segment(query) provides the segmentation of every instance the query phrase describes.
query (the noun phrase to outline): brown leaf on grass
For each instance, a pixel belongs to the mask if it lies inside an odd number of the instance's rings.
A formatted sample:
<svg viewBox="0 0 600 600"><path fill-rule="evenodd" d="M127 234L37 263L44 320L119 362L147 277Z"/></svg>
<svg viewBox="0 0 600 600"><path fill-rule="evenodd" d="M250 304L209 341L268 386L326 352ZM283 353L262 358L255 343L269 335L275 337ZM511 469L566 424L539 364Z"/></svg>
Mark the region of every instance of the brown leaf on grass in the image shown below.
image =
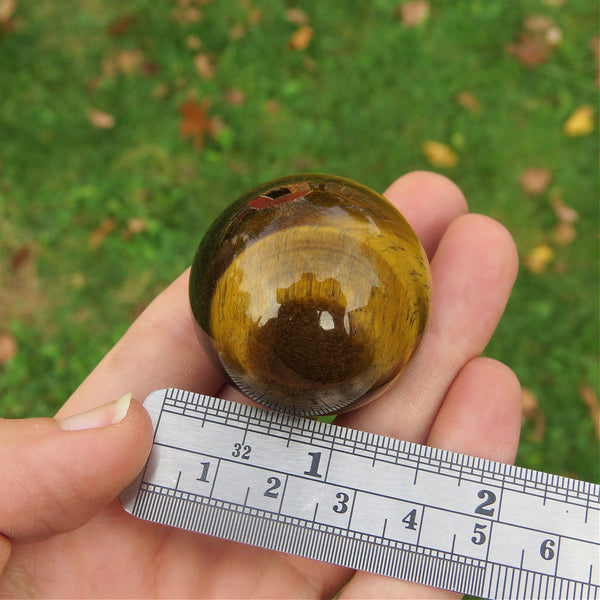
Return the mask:
<svg viewBox="0 0 600 600"><path fill-rule="evenodd" d="M522 190L529 195L538 195L546 190L553 176L548 168L529 168L522 171L519 181Z"/></svg>
<svg viewBox="0 0 600 600"><path fill-rule="evenodd" d="M558 191L554 191L549 200L559 222L573 224L578 220L579 216L578 212L564 202L561 197Z"/></svg>
<svg viewBox="0 0 600 600"><path fill-rule="evenodd" d="M216 72L216 68L210 58L208 54L204 53L198 53L194 58L194 64L198 73L202 79L208 80L213 78Z"/></svg>
<svg viewBox="0 0 600 600"><path fill-rule="evenodd" d="M268 113L272 114L276 114L280 112L281 110L281 106L277 100L273 99L270 99L265 102L265 108Z"/></svg>
<svg viewBox="0 0 600 600"><path fill-rule="evenodd" d="M197 7L189 5L181 5L171 10L171 19L176 22L183 25L193 23L197 23L201 21L203 17L202 11Z"/></svg>
<svg viewBox="0 0 600 600"><path fill-rule="evenodd" d="M288 44L289 48L295 51L302 51L307 49L313 37L314 33L313 29L310 25L306 24L299 27L292 35L289 40Z"/></svg>
<svg viewBox="0 0 600 600"><path fill-rule="evenodd" d="M127 228L122 231L121 236L124 240L131 240L134 236L147 231L148 225L147 220L142 217L132 217L127 220Z"/></svg>
<svg viewBox="0 0 600 600"><path fill-rule="evenodd" d="M517 59L521 64L528 68L534 68L547 61L551 52L551 47L546 41L531 33L521 33L518 42L513 43L506 45L506 52Z"/></svg>
<svg viewBox="0 0 600 600"><path fill-rule="evenodd" d="M226 98L229 103L234 106L238 106L243 105L246 99L246 95L243 90L233 88L227 91L226 94Z"/></svg>
<svg viewBox="0 0 600 600"><path fill-rule="evenodd" d="M285 14L285 19L290 23L301 26L307 24L309 21L309 17L305 11L297 7L295 7L286 9Z"/></svg>
<svg viewBox="0 0 600 600"><path fill-rule="evenodd" d="M564 124L563 128L565 133L570 137L576 137L586 135L592 132L594 128L594 108L590 105L582 105L573 112Z"/></svg>
<svg viewBox="0 0 600 600"><path fill-rule="evenodd" d="M195 150L200 151L204 145L204 137L207 133L213 135L215 127L214 123L214 119L209 117L207 113L209 105L209 101L198 102L194 99L190 99L179 106L179 111L181 115L180 130L180 134L182 138L191 137L193 141Z"/></svg>
<svg viewBox="0 0 600 600"><path fill-rule="evenodd" d="M88 117L92 125L97 128L102 129L108 129L113 128L115 124L115 120L113 116L106 112L96 108L90 107L88 110Z"/></svg>
<svg viewBox="0 0 600 600"><path fill-rule="evenodd" d="M241 23L237 23L231 27L228 33L228 36L231 41L236 41L241 39L246 36L247 30L245 26Z"/></svg>
<svg viewBox="0 0 600 600"><path fill-rule="evenodd" d="M107 33L112 37L122 37L126 35L135 23L135 18L131 15L121 15L110 22L107 28Z"/></svg>
<svg viewBox="0 0 600 600"><path fill-rule="evenodd" d="M200 38L196 35L188 35L186 38L186 45L189 49L194 50L199 50L202 46L202 42Z"/></svg>
<svg viewBox="0 0 600 600"><path fill-rule="evenodd" d="M525 18L523 22L524 28L529 31L534 32L544 32L546 31L555 25L554 20L550 17L546 15L532 15Z"/></svg>
<svg viewBox="0 0 600 600"><path fill-rule="evenodd" d="M575 228L571 223L565 222L560 222L555 228L553 232L553 240L557 246L564 246L569 244L574 241L577 236L577 232Z"/></svg>
<svg viewBox="0 0 600 600"><path fill-rule="evenodd" d="M551 17L544 15L533 15L526 18L523 23L524 29L527 31L537 35L542 40L552 47L557 46L562 41L563 35L562 31Z"/></svg>
<svg viewBox="0 0 600 600"><path fill-rule="evenodd" d="M430 11L429 0L410 0L405 2L400 6L399 11L400 20L403 25L407 27L415 27L421 24L429 17Z"/></svg>
<svg viewBox="0 0 600 600"><path fill-rule="evenodd" d="M116 222L111 219L105 219L91 234L89 240L89 245L90 249L95 250L99 249L105 239L111 232L115 230L116 226Z"/></svg>
<svg viewBox="0 0 600 600"><path fill-rule="evenodd" d="M257 8L250 8L247 13L248 24L252 26L256 25L262 21L263 15L262 11Z"/></svg>
<svg viewBox="0 0 600 600"><path fill-rule="evenodd" d="M5 332L0 334L0 368L6 363L11 360L16 356L18 351L18 347L17 343L15 339L10 333Z"/></svg>
<svg viewBox="0 0 600 600"><path fill-rule="evenodd" d="M588 409L594 427L596 438L600 440L600 403L595 391L590 385L585 385L580 388L580 395L584 403Z"/></svg>
<svg viewBox="0 0 600 600"><path fill-rule="evenodd" d="M541 244L537 246L525 257L524 262L525 267L531 272L535 274L539 274L543 273L554 258L554 252L552 248L545 244Z"/></svg>
<svg viewBox="0 0 600 600"><path fill-rule="evenodd" d="M33 254L31 245L23 245L12 253L10 262L11 268L14 272L19 271L29 264L32 258Z"/></svg>
<svg viewBox="0 0 600 600"><path fill-rule="evenodd" d="M452 148L445 144L435 141L430 140L423 143L422 149L428 160L434 167L447 168L454 167L458 162L458 157Z"/></svg>
<svg viewBox="0 0 600 600"><path fill-rule="evenodd" d="M144 54L139 50L134 49L130 50L121 50L115 54L114 60L117 71L127 75L140 70L145 61Z"/></svg>
<svg viewBox="0 0 600 600"><path fill-rule="evenodd" d="M536 395L530 390L526 388L523 388L521 397L522 409L522 422L533 422L534 428L530 438L534 441L539 442L543 439L545 431L545 416L539 407Z"/></svg>
<svg viewBox="0 0 600 600"><path fill-rule="evenodd" d="M472 113L477 113L481 112L482 107L479 101L472 92L464 90L458 93L456 97L456 100L458 104Z"/></svg>
<svg viewBox="0 0 600 600"><path fill-rule="evenodd" d="M11 29L9 24L13 16L17 9L18 4L17 0L0 0L0 30L5 29Z"/></svg>
<svg viewBox="0 0 600 600"><path fill-rule="evenodd" d="M146 219L142 217L132 217L127 220L127 230L133 234L137 234L145 232L148 228L148 224Z"/></svg>

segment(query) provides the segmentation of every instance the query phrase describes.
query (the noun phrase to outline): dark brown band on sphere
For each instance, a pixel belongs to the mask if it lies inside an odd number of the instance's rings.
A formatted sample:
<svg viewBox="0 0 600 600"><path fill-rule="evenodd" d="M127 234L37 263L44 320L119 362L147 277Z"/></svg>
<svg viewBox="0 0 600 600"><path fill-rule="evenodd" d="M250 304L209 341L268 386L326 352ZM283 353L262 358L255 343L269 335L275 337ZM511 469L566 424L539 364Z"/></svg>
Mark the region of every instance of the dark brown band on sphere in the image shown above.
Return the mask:
<svg viewBox="0 0 600 600"><path fill-rule="evenodd" d="M240 389L264 406L300 415L315 415L339 412L359 406L379 395L403 369L418 346L424 330L430 302L430 276L428 262L416 234L392 204L371 189L346 179L327 175L300 174L268 182L243 195L217 218L198 247L190 277L190 302L201 329L201 338L212 359Z"/></svg>

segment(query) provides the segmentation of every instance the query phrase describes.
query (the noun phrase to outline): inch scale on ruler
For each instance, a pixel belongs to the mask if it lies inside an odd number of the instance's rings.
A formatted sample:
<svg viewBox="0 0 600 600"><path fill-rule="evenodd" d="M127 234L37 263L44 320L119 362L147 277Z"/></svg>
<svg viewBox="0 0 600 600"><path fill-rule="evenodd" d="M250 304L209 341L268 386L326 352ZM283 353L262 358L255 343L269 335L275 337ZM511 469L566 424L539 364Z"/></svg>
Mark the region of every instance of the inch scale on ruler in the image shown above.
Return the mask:
<svg viewBox="0 0 600 600"><path fill-rule="evenodd" d="M155 391L144 402L155 426L154 444L145 470L120 496L126 511L143 519L366 571L487 598L571 598L600 600L600 490L598 485L410 443L175 389Z"/></svg>

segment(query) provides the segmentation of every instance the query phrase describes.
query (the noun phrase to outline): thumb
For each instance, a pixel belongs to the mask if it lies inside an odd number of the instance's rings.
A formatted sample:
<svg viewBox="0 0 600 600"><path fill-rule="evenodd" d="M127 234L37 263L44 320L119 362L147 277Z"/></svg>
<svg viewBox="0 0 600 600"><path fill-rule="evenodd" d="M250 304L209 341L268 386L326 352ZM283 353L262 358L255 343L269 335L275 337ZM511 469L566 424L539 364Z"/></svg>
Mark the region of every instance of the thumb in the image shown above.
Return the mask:
<svg viewBox="0 0 600 600"><path fill-rule="evenodd" d="M0 481L2 485L0 496L0 534L11 540L33 541L77 528L90 519L132 481L143 467L152 443L152 427L149 417L140 403L131 400L131 394L87 412L64 419L39 418L18 420L0 420Z"/></svg>

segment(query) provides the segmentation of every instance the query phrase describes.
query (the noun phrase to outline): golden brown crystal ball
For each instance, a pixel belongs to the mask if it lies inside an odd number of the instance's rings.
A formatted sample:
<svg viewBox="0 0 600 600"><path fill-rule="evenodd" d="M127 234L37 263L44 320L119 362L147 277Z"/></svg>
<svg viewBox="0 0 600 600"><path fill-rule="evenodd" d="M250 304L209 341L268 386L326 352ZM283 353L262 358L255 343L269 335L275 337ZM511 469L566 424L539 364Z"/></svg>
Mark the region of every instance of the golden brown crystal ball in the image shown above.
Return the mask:
<svg viewBox="0 0 600 600"><path fill-rule="evenodd" d="M201 338L210 355L239 389L265 407L305 416L340 412L359 406L381 394L407 364L423 335L430 301L430 276L428 262L417 236L399 212L383 196L351 180L329 175L299 174L270 181L241 196L216 219L199 246L192 266L189 291L193 313L201 328Z"/></svg>

